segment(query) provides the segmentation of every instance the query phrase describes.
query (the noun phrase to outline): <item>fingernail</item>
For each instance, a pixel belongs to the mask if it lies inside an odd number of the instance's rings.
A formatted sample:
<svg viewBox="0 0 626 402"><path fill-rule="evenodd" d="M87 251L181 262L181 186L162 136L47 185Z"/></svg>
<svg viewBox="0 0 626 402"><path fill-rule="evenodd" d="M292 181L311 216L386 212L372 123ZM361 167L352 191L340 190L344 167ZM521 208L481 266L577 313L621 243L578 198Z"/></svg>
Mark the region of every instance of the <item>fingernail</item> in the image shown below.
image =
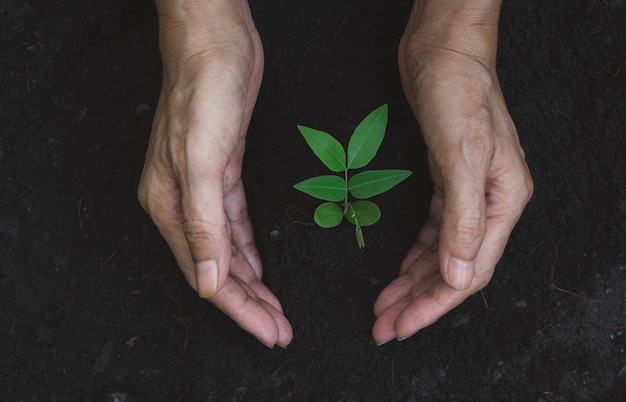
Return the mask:
<svg viewBox="0 0 626 402"><path fill-rule="evenodd" d="M474 261L466 261L454 257L450 257L448 263L447 272L449 285L457 290L462 290L467 289L470 285L472 280L474 267Z"/></svg>
<svg viewBox="0 0 626 402"><path fill-rule="evenodd" d="M376 345L378 346L381 346L387 343L393 339L394 338L390 338L390 339L383 341L378 343L377 341Z"/></svg>
<svg viewBox="0 0 626 402"><path fill-rule="evenodd" d="M218 275L217 265L215 260L209 260L207 261L203 261L196 264L196 282L199 295L203 298L210 297L214 295L217 289Z"/></svg>

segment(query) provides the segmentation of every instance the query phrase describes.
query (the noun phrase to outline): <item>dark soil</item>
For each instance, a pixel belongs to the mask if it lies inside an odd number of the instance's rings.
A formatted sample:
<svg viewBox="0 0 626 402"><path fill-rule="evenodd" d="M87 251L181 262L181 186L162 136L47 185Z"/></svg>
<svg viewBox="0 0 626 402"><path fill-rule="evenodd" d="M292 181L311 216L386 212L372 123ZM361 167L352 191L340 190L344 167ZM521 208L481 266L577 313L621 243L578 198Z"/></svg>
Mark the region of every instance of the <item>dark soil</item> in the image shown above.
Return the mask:
<svg viewBox="0 0 626 402"><path fill-rule="evenodd" d="M399 84L395 50L410 8L410 1L257 1L251 6L266 49L266 75L251 126L243 174L267 283L281 301L294 329L294 340L287 350L266 348L189 289L163 240L135 198L160 84L156 14L151 1L4 0L0 7L0 399L8 401L344 401L503 400L526 401L624 400L626 387L626 8L622 0L504 1L498 59L502 87L525 150L537 191L516 228L490 285L431 327L405 341L377 347L371 339L372 305L378 294L397 274L400 262L425 219L430 190L424 146ZM310 218L317 202L290 187L296 182L324 171L295 129L298 123L329 131L345 143L357 122L382 102L390 105L389 129L375 166L412 169L415 173L407 182L376 199L384 212L382 222L365 230L366 250L359 251L349 224L330 230L318 229Z"/></svg>

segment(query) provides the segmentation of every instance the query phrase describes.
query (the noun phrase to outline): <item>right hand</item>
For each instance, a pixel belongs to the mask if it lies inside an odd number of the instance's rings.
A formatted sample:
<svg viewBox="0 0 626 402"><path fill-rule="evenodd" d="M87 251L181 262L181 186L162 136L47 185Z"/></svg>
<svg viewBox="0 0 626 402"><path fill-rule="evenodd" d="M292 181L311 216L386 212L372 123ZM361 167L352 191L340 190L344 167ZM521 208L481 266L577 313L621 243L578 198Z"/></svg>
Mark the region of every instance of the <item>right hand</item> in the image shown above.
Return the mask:
<svg viewBox="0 0 626 402"><path fill-rule="evenodd" d="M231 0L188 1L184 5L168 0L157 0L160 29L160 46L163 62L163 82L138 193L140 203L151 217L173 252L179 266L190 285L200 296L209 300L262 343L270 347L277 344L284 347L292 341L292 330L278 300L261 281L262 265L255 245L240 174L246 134L261 82L263 70L263 52L261 40L252 20L247 1Z"/></svg>

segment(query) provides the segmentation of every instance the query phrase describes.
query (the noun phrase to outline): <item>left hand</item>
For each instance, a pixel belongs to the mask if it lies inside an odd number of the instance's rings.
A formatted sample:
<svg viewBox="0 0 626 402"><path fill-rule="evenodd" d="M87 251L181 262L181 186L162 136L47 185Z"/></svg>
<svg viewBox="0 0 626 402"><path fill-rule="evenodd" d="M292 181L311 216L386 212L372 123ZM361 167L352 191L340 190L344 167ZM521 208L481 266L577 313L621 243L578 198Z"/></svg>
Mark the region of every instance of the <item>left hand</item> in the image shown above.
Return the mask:
<svg viewBox="0 0 626 402"><path fill-rule="evenodd" d="M499 86L495 69L495 54L497 27L497 13L492 36L485 24L454 26L452 30L459 37L457 42L451 34L436 38L428 24L438 19L424 16L426 12L441 12L442 8L429 8L426 0L415 2L414 10L400 45L399 56L400 71L406 95L419 122L429 151L429 165L434 187L429 219L401 265L400 276L383 290L373 308L377 319L373 328L373 338L379 345L395 338L402 340L431 324L472 295L487 285L503 252L511 232L532 194L533 184L515 128L509 114ZM460 32L477 28L481 31L472 40L472 32ZM447 21L457 21L448 14ZM435 24L439 28L445 24Z"/></svg>

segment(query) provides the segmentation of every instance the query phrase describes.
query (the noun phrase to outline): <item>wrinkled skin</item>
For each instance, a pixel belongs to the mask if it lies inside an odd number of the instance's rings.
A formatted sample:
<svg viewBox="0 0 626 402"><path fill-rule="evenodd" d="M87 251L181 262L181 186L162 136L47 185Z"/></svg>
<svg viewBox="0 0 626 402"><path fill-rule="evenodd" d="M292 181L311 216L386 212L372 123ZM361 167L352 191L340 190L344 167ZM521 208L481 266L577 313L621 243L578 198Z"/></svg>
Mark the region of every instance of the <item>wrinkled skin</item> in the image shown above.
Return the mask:
<svg viewBox="0 0 626 402"><path fill-rule="evenodd" d="M395 338L403 339L431 324L489 282L513 228L532 193L532 183L519 141L501 93L495 70L495 54L500 0L450 0L444 3L430 0L416 1L399 49L400 72L406 96L419 122L429 151L430 170L435 185L429 219L401 266L400 276L382 292L373 308L377 318L372 332L379 345ZM139 200L165 238L190 286L267 346L287 346L293 338L292 330L277 299L261 281L262 265L255 246L240 174L247 129L260 86L263 69L263 49L245 0L156 0L160 26L160 45L163 62L163 84L138 193Z"/></svg>
<svg viewBox="0 0 626 402"><path fill-rule="evenodd" d="M497 12L490 28L484 26L489 17L479 18L480 26L464 25L451 34L438 35L423 16L429 12L428 7L420 8L417 1L411 18L401 41L399 51L399 67L405 93L419 123L428 149L428 161L434 188L428 220L401 265L399 277L384 289L373 307L377 319L373 328L373 336L378 345L395 338L402 340L433 323L467 298L487 285L503 252L511 232L532 194L533 185L515 127L510 117L499 86L495 68L495 58L497 35Z"/></svg>
<svg viewBox="0 0 626 402"><path fill-rule="evenodd" d="M152 218L170 247L185 277L200 296L206 298L267 346L286 346L292 340L292 330L277 299L261 281L262 265L253 241L252 227L248 217L245 195L240 175L245 145L245 137L261 82L263 70L263 53L262 44L245 1L229 1L188 2L184 7L165 0L157 3L160 26L160 43L164 73L162 88L138 194L141 204Z"/></svg>

